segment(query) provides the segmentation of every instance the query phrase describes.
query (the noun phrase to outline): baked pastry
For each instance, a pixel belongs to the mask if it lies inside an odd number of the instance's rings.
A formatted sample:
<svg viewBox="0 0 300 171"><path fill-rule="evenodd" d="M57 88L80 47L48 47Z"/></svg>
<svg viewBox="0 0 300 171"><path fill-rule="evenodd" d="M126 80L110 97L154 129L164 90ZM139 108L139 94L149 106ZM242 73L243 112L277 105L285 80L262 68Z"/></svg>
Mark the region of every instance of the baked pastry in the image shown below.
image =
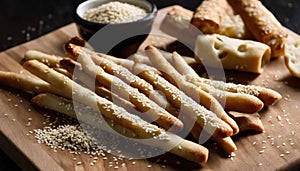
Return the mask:
<svg viewBox="0 0 300 171"><path fill-rule="evenodd" d="M245 23L245 24L249 30L257 40L261 42L266 44L271 47L272 57L278 57L284 55L284 48L287 36L287 35L283 29L282 25L280 23L270 11L258 0L228 0L234 11L240 15Z"/></svg>

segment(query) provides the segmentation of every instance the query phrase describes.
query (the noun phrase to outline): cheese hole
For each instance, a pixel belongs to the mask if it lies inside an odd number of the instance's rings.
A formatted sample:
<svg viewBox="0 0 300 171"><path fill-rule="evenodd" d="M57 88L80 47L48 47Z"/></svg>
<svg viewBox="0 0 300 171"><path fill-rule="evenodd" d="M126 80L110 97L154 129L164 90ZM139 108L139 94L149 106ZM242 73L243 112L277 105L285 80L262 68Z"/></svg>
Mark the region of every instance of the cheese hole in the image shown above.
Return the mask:
<svg viewBox="0 0 300 171"><path fill-rule="evenodd" d="M219 48L220 50L221 44L222 43L217 42L214 43L214 48L218 50Z"/></svg>
<svg viewBox="0 0 300 171"><path fill-rule="evenodd" d="M224 51L222 51L219 55L219 59L225 58L228 54L228 52Z"/></svg>
<svg viewBox="0 0 300 171"><path fill-rule="evenodd" d="M247 45L245 44L243 44L238 47L238 51L243 52L245 52L247 48Z"/></svg>

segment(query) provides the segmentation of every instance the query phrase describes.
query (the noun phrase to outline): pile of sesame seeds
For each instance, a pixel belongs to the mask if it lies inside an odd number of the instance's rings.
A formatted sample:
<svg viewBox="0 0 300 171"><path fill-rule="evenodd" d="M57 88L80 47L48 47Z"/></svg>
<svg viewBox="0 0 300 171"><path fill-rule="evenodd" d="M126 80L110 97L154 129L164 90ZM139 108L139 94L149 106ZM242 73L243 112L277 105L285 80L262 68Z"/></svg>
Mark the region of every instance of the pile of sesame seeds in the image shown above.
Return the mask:
<svg viewBox="0 0 300 171"><path fill-rule="evenodd" d="M88 10L84 13L83 18L89 21L93 22L106 24L119 23L127 23L139 20L146 16L147 14L146 10L141 8L137 6L126 3L125 3L114 1L115 2L111 2L103 4L95 8L92 8Z"/></svg>

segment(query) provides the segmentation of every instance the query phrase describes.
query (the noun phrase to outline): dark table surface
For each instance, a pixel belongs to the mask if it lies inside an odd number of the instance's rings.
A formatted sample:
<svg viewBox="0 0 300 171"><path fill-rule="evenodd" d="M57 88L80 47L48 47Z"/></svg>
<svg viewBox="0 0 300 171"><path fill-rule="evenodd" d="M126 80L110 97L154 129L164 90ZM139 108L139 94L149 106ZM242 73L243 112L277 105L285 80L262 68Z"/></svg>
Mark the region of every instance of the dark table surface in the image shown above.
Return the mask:
<svg viewBox="0 0 300 171"><path fill-rule="evenodd" d="M43 35L56 29L72 22L71 14L76 5L84 0L0 0L0 51L2 51L38 37ZM263 4L271 11L272 11L277 18L283 25L300 34L300 0L262 0ZM181 5L189 9L193 10L200 4L202 0L154 0L159 9L170 5L177 4ZM22 170L0 149L0 171L5 170Z"/></svg>

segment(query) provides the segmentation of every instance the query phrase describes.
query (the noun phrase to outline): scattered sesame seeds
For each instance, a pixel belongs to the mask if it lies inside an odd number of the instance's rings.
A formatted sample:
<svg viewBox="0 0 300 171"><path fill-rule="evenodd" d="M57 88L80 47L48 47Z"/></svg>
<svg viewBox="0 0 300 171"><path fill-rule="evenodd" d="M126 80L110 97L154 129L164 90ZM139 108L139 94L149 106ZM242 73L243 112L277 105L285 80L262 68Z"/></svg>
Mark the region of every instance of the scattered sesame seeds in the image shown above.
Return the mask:
<svg viewBox="0 0 300 171"><path fill-rule="evenodd" d="M281 121L282 119L282 117L278 115L277 117L276 117L278 121Z"/></svg>

